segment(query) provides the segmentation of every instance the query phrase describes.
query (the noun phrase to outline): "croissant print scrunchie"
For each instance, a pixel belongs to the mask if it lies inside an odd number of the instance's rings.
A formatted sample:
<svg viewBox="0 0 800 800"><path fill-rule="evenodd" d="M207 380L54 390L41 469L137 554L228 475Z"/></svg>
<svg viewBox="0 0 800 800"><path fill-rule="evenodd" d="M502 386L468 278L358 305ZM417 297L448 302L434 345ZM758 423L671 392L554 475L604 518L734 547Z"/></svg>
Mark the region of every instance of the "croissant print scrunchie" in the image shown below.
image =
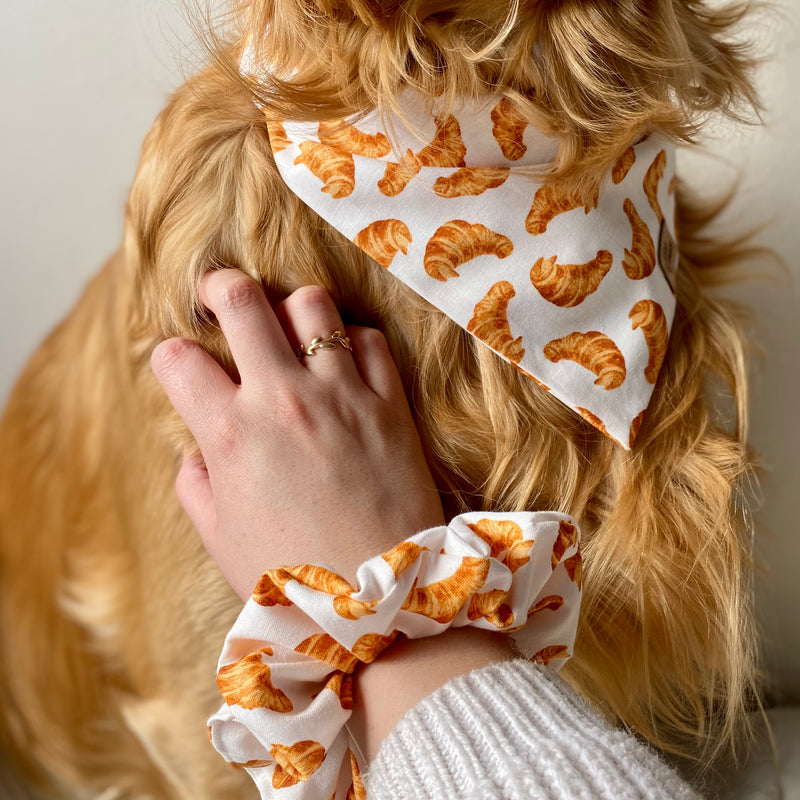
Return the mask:
<svg viewBox="0 0 800 800"><path fill-rule="evenodd" d="M249 771L263 798L287 800L358 800L366 797L358 748L345 727L353 708L353 685L359 664L369 664L401 634L413 639L435 635L451 627L468 626L511 633L521 653L558 669L572 654L579 609L582 574L578 526L571 517L555 512L469 513L455 517L449 525L425 530L359 566L356 587L327 567L314 565L269 570L265 572L226 639L218 666L217 682L225 702L208 723L213 744L226 760Z"/></svg>

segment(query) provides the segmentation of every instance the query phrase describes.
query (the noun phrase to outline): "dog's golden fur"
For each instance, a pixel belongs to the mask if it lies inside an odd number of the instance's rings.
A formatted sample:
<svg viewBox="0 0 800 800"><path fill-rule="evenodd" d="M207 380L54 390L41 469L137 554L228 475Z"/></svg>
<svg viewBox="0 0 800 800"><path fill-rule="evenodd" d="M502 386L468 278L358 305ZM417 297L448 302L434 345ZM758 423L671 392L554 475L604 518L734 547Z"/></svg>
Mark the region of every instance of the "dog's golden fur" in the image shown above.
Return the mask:
<svg viewBox="0 0 800 800"><path fill-rule="evenodd" d="M677 139L692 137L708 111L735 112L754 101L748 54L729 38L744 9L712 10L699 0L566 0L496 3L489 0L253 0L237 7L239 39L218 49L211 65L177 91L147 137L129 203L124 244L89 287L78 306L37 352L19 382L0 426L0 613L2 744L24 771L59 797L77 798L117 788L116 798L227 798L253 796L248 778L224 765L206 740L205 719L218 703L214 679L215 657L239 607L177 504L172 487L181 450L190 440L148 370L148 356L156 342L173 335L195 338L233 369L219 332L204 315L197 300L198 280L209 267L234 266L259 279L274 302L309 282L327 287L347 321L381 327L398 359L429 458L450 513L465 509L560 509L582 522L586 570L583 613L574 657L563 674L599 707L661 747L703 759L740 741L748 706L757 691L753 627L748 589L749 541L740 501L740 484L748 474L744 336L734 308L711 292L747 254L743 246L719 244L705 233L716 212L678 190L681 263L677 281L678 308L666 363L633 453L624 452L380 268L291 194L276 172L256 94L269 119L334 117L376 103L391 111L404 84L441 98L502 93L516 100L532 123L560 141L553 173L589 185L643 130L658 129ZM256 41L292 78L255 88L237 74L242 41ZM734 420L728 426L706 400L718 382L734 397Z"/></svg>

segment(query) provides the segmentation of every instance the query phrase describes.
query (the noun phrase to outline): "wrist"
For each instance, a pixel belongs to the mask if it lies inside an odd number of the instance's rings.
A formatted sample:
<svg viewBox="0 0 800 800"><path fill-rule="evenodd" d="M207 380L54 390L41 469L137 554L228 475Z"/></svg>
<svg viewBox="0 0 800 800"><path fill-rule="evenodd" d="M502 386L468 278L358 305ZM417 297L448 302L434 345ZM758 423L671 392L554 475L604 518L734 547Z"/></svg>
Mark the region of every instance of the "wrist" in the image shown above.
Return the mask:
<svg viewBox="0 0 800 800"><path fill-rule="evenodd" d="M472 628L452 628L438 635L417 639L401 638L381 655L376 661L361 668L356 679L354 711L349 724L351 732L359 743L368 762L374 758L383 740L407 711L451 679L497 662L509 660L514 657L513 643L509 635Z"/></svg>

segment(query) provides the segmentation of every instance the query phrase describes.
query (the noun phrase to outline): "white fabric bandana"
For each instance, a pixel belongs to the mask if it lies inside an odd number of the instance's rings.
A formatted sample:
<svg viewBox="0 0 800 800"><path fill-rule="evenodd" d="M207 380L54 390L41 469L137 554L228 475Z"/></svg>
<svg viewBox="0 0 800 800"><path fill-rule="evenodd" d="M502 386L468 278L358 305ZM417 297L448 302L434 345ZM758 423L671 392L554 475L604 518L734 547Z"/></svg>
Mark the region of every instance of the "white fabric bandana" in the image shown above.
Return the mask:
<svg viewBox="0 0 800 800"><path fill-rule="evenodd" d="M579 611L582 573L578 525L569 516L554 512L470 513L455 517L448 526L427 529L358 567L356 588L332 570L316 565L271 570L264 574L227 637L219 662L217 682L226 704L208 721L212 742L225 759L249 772L264 799L303 800L366 800L361 774L365 765L346 726L352 712L358 665L373 662L401 633L413 639L435 635L451 627L469 626L512 633L520 651L537 661L559 668L572 654Z"/></svg>
<svg viewBox="0 0 800 800"><path fill-rule="evenodd" d="M429 118L409 92L404 99L404 112L422 141L395 119L390 137L376 111L361 117L329 122L288 122L267 124L275 161L288 187L319 215L414 290L608 436L630 449L639 429L665 355L675 306L672 284L678 260L674 226L675 150L664 138L653 135L627 150L588 205L556 185L545 186L529 175L531 168L548 164L555 154L555 143L528 126L507 100L480 105L462 105L446 116Z"/></svg>

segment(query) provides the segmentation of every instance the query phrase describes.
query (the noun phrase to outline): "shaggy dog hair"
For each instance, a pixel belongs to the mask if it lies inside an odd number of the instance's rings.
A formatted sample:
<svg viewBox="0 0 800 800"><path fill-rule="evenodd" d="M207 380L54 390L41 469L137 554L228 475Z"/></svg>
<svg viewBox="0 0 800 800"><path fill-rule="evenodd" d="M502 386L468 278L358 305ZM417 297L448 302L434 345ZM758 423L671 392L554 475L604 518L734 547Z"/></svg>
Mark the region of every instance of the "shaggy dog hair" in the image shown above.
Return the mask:
<svg viewBox="0 0 800 800"><path fill-rule="evenodd" d="M274 303L306 283L326 287L348 323L374 325L385 333L402 375L448 515L467 510L558 509L579 518L584 532L585 581L582 616L574 656L562 674L609 716L666 750L703 760L736 748L758 689L749 590L750 542L740 489L751 468L746 448L746 343L737 311L714 293L748 253L742 243L722 244L705 232L718 210L693 199L678 185L681 264L677 280L677 311L667 359L633 452L610 441L382 269L296 198L278 177L264 120L336 118L366 108L396 109L403 86L446 104L459 97L507 96L539 131L558 140L558 154L547 176L588 187L644 132L658 130L678 142L690 142L711 111L736 116L755 105L749 51L732 33L747 9L688 0L252 0L235 6L228 38L217 40L211 64L177 91L147 137L127 209L124 242L68 317L39 349L22 376L0 426L0 616L2 743L8 757L52 797L237 799L255 795L248 778L224 764L207 742L205 719L220 704L213 676L220 646L240 607L176 502L173 483L182 451L192 441L149 372L149 353L166 336L196 339L235 375L225 342L197 299L198 282L207 269L235 266L260 282ZM284 68L258 87L239 75L238 62L247 42L256 43L256 58ZM734 400L720 413L709 405L722 388Z"/></svg>

